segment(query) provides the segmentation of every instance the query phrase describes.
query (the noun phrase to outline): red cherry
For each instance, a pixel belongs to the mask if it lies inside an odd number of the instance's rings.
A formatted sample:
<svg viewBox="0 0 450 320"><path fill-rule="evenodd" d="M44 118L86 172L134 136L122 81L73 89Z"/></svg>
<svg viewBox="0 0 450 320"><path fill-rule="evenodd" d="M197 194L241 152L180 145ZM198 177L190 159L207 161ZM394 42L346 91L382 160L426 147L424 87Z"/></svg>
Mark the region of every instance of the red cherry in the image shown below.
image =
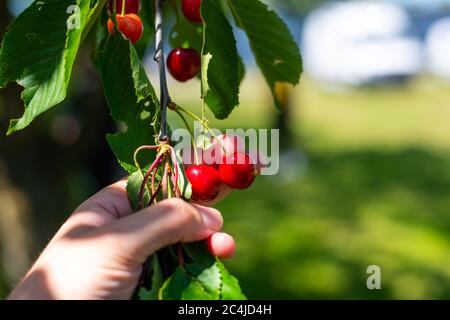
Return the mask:
<svg viewBox="0 0 450 320"><path fill-rule="evenodd" d="M214 200L218 196L219 192L219 187L221 183L218 172L213 168L207 165L191 165L186 171L186 175L192 186L192 200L202 202L206 202Z"/></svg>
<svg viewBox="0 0 450 320"><path fill-rule="evenodd" d="M217 160L221 158L217 155L216 149L212 148L205 150L201 149L199 150L199 154L201 154L201 159L202 163L212 166L212 167L218 171L221 160Z"/></svg>
<svg viewBox="0 0 450 320"><path fill-rule="evenodd" d="M201 66L201 59L199 54L193 49L189 49L179 48L171 51L167 59L167 63L168 69L172 76L176 79L181 82L185 82L195 77L200 70Z"/></svg>
<svg viewBox="0 0 450 320"><path fill-rule="evenodd" d="M186 19L192 22L202 22L201 11L201 0L182 0L182 10Z"/></svg>
<svg viewBox="0 0 450 320"><path fill-rule="evenodd" d="M202 156L202 163L207 164L213 166L217 170L224 159L225 155L230 154L237 152L245 152L245 140L238 135L232 134L224 134L218 136L211 139L211 147L204 150L199 148L199 152Z"/></svg>
<svg viewBox="0 0 450 320"><path fill-rule="evenodd" d="M257 173L256 167L248 154L236 152L224 158L224 163L219 166L219 172L220 178L222 182L232 188L241 190L249 188L253 183L256 177Z"/></svg>
<svg viewBox="0 0 450 320"><path fill-rule="evenodd" d="M123 16L119 15L116 15L117 24L119 29L123 35L127 38L134 44L139 40L143 33L143 29L142 22L138 15L134 14L127 14ZM114 28L114 23L110 18L108 21L108 28L109 34L113 35L115 31Z"/></svg>
<svg viewBox="0 0 450 320"><path fill-rule="evenodd" d="M129 14L132 13L137 15L141 8L141 5L140 0L125 0L125 14ZM121 15L122 11L122 7L123 1L121 0L115 0L116 4L116 13ZM108 7L108 12L111 16L113 12L113 8L114 0L109 0Z"/></svg>

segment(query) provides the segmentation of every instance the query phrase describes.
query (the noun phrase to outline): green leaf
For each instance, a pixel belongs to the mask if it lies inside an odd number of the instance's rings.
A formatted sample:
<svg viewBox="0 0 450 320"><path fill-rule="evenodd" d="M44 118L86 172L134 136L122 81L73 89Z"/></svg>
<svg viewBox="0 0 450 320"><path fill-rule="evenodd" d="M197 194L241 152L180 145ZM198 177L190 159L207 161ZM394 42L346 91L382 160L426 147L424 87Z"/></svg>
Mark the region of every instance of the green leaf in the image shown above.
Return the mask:
<svg viewBox="0 0 450 320"><path fill-rule="evenodd" d="M223 12L219 0L203 0L201 10L204 23L205 43L204 41L202 60L202 94L207 105L212 111L216 118L221 119L227 118L232 111L239 103L240 70L235 38L231 26Z"/></svg>
<svg viewBox="0 0 450 320"><path fill-rule="evenodd" d="M101 1L91 8L90 1L76 0L40 0L34 2L26 9L20 15L9 27L7 32L4 36L0 53L0 88L4 87L9 83L14 81L23 87L22 97L25 107L23 117L11 121L7 134L11 134L28 126L36 117L65 99L75 58L81 42L106 0ZM68 25L77 27L68 28Z"/></svg>
<svg viewBox="0 0 450 320"><path fill-rule="evenodd" d="M99 18L104 11L103 9L105 5L108 0L91 0L91 9L88 15L86 27L83 30L81 38L81 41L84 41L89 32L97 21L101 20Z"/></svg>
<svg viewBox="0 0 450 320"><path fill-rule="evenodd" d="M187 243L189 244L184 244L184 248L186 252L191 259L191 260L203 265L209 265L215 263L215 258L209 253L207 245L205 241L197 241L199 242Z"/></svg>
<svg viewBox="0 0 450 320"><path fill-rule="evenodd" d="M136 149L143 145L154 144L155 129L158 125L157 121L159 109L156 105L159 105L155 92L147 76L143 66L134 47L129 40L124 39L119 33L108 38L103 49L99 53L96 60L106 99L110 108L113 119L124 127L126 131L107 136L108 141L118 160L125 170L131 173L137 170L135 166L133 156ZM139 163L149 163L148 159L142 158L146 155L142 154L138 157Z"/></svg>
<svg viewBox="0 0 450 320"><path fill-rule="evenodd" d="M195 242L197 243L188 244L184 246L189 256L194 262L178 267L174 274L166 280L159 293L159 298L163 300L230 300L237 299L241 300L246 299L239 286L237 279L231 275L220 261L209 254L205 242Z"/></svg>
<svg viewBox="0 0 450 320"><path fill-rule="evenodd" d="M286 83L294 85L298 84L302 70L302 61L299 49L291 33L286 25L274 11L268 9L267 5L258 0L226 0L232 12L238 26L245 31L249 40L251 48L255 56L257 63L263 74L274 96L275 102L278 108L282 107L281 99L278 95L278 90L282 88Z"/></svg>
<svg viewBox="0 0 450 320"><path fill-rule="evenodd" d="M144 176L142 172L139 170L137 170L129 176L127 186L127 193L131 203L134 211L138 211L140 209L139 206L139 200L140 190L143 180ZM146 207L146 205L150 200L150 194L148 188L145 188L144 194L143 203Z"/></svg>
<svg viewBox="0 0 450 320"><path fill-rule="evenodd" d="M163 284L163 277L161 267L156 253L151 258L151 265L148 271L151 273L151 278L150 282L151 289L147 290L144 286L139 289L138 296L140 300L158 300L158 293Z"/></svg>
<svg viewBox="0 0 450 320"><path fill-rule="evenodd" d="M221 300L247 300L241 289L238 281L235 277L230 274L223 263L217 260L217 265L221 274Z"/></svg>
<svg viewBox="0 0 450 320"><path fill-rule="evenodd" d="M208 266L195 263L185 265L186 271L196 282L200 283L209 296L209 300L220 300L221 296L221 288L222 284L221 273L217 263L213 263Z"/></svg>
<svg viewBox="0 0 450 320"><path fill-rule="evenodd" d="M178 267L172 276L167 279L164 283L159 292L159 300L210 300L209 294L205 291L201 284L193 278L182 268Z"/></svg>

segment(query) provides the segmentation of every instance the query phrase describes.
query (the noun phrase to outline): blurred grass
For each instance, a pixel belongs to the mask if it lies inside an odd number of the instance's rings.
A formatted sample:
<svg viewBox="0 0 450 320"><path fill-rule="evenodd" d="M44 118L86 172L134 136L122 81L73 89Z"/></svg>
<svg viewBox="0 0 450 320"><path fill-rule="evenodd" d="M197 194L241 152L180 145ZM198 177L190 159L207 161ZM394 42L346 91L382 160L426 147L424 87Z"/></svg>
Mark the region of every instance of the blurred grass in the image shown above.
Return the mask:
<svg viewBox="0 0 450 320"><path fill-rule="evenodd" d="M450 298L450 85L429 77L423 77L404 87L373 89L345 90L334 88L324 91L316 83L305 78L299 87L293 91L293 110L290 126L295 131L296 142L283 158L280 174L272 177L261 177L250 191L236 192L218 206L225 216L225 230L234 235L238 244L236 258L227 263L240 280L249 298L382 298L413 299ZM257 76L249 75L242 90L242 105L224 124L228 127L270 127L274 120L274 113L267 90ZM366 287L366 268L371 264L380 265L382 274L382 290L369 291ZM177 101L197 110L198 101L184 98L191 97L194 87L180 87L172 90L180 95Z"/></svg>
<svg viewBox="0 0 450 320"><path fill-rule="evenodd" d="M240 277L251 298L371 298L375 297L396 298L437 298L450 297L450 259L449 212L450 172L449 159L418 150L409 150L388 152L367 149L358 151L318 152L309 153L309 167L305 176L289 182L279 183L276 177L262 177L253 189L240 194L236 193L219 206L226 218L226 229L236 236L238 244L237 257L230 264ZM383 288L380 292L370 291L365 288L366 268L373 263L381 267Z"/></svg>
<svg viewBox="0 0 450 320"><path fill-rule="evenodd" d="M296 115L298 119L304 118L302 132L304 137L313 139L314 148L322 147L326 149L356 149L370 147L395 150L410 147L439 152L450 149L450 127L449 123L450 115L450 83L441 81L430 77L421 77L404 87L398 88L370 89L363 89L354 91L327 93L319 89L315 84L305 80L300 89L295 92L300 105L303 103L305 108Z"/></svg>

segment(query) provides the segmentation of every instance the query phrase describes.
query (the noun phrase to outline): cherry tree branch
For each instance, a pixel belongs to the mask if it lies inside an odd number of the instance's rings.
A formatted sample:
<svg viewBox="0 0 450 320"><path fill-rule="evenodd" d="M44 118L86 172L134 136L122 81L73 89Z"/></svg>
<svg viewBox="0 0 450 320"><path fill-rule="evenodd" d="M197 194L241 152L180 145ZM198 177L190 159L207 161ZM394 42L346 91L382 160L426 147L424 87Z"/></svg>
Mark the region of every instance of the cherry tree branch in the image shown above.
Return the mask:
<svg viewBox="0 0 450 320"><path fill-rule="evenodd" d="M163 18L162 9L164 4L164 0L155 0L155 10L156 8L155 17L156 41L156 50L154 60L158 63L160 83L160 98L161 118L161 122L160 141L168 141L169 139L168 135L167 114L167 109L171 101L167 84L166 70L165 63L165 58L163 46Z"/></svg>

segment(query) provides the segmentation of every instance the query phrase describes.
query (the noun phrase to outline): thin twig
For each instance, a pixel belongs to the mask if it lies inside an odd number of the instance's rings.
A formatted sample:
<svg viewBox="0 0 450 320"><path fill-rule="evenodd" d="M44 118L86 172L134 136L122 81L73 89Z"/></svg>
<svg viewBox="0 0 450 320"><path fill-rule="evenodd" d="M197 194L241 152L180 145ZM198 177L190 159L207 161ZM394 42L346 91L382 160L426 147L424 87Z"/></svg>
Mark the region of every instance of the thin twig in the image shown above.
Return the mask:
<svg viewBox="0 0 450 320"><path fill-rule="evenodd" d="M143 181L141 185L139 196L139 208L142 209L144 208L143 200L145 191L145 188L147 184L148 178L149 180L150 175L155 168L157 168L164 158L164 154L162 154L157 157L157 158L153 163L149 169L146 173L144 177Z"/></svg>
<svg viewBox="0 0 450 320"><path fill-rule="evenodd" d="M151 182L151 188L152 194L155 194L155 188L156 176L157 172L159 169L160 168L156 168L152 171Z"/></svg>
<svg viewBox="0 0 450 320"><path fill-rule="evenodd" d="M161 190L161 185L162 185L161 181L159 181L158 186L156 188L155 192L153 193L149 203L151 205L153 204Z"/></svg>
<svg viewBox="0 0 450 320"><path fill-rule="evenodd" d="M180 173L179 172L179 165L177 160L177 156L173 147L170 147L170 154L171 158L174 168L175 176L174 174L174 179L172 180L174 188L174 192L175 192L177 198L181 198L181 191L180 191L178 182Z"/></svg>
<svg viewBox="0 0 450 320"><path fill-rule="evenodd" d="M184 264L183 247L181 243L178 243L178 260L179 266L183 266Z"/></svg>

